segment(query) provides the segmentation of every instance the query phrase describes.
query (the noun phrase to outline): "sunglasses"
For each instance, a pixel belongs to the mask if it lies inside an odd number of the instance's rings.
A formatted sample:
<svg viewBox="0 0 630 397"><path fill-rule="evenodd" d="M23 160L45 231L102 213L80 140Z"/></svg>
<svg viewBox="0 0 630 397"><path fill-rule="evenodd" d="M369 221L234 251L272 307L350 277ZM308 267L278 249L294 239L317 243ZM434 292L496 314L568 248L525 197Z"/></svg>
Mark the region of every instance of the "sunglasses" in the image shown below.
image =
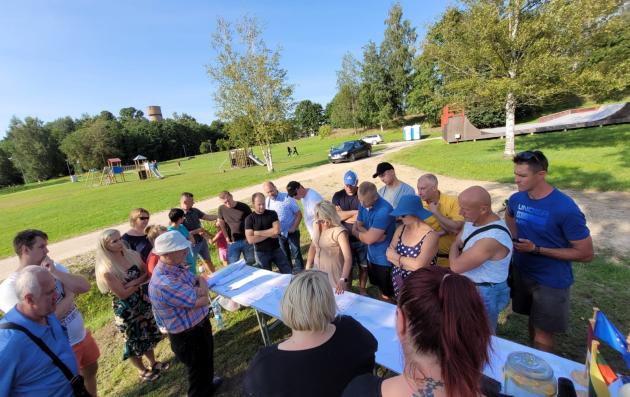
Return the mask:
<svg viewBox="0 0 630 397"><path fill-rule="evenodd" d="M521 159L525 161L529 161L529 160L533 159L537 162L541 162L541 160L537 153L534 151L522 151L524 152L519 152L516 156L516 158Z"/></svg>
<svg viewBox="0 0 630 397"><path fill-rule="evenodd" d="M140 216L142 217L138 217L138 219L143 220L148 220L151 218L148 216Z"/></svg>

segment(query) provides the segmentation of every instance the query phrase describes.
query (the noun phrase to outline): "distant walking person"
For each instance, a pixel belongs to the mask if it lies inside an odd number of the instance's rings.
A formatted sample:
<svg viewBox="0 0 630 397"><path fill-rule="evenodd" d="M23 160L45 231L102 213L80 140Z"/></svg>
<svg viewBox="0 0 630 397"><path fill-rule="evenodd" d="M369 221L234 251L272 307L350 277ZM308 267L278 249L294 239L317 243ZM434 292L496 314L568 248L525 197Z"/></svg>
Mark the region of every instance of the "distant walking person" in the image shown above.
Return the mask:
<svg viewBox="0 0 630 397"><path fill-rule="evenodd" d="M296 147L297 146L293 146L293 155L297 156L298 155L299 155L298 151Z"/></svg>
<svg viewBox="0 0 630 397"><path fill-rule="evenodd" d="M584 214L570 197L552 186L546 181L548 161L541 151L524 151L513 157L515 181L519 191L511 196L508 202L505 218L507 224L516 240L514 258L513 310L518 313L529 315L530 338L535 348L546 351L552 351L554 347L554 333L565 332L568 327L569 318L570 286L574 282L571 261L590 262L593 257L593 244Z"/></svg>
<svg viewBox="0 0 630 397"><path fill-rule="evenodd" d="M287 152L289 158L292 154L292 152L291 147L287 146Z"/></svg>

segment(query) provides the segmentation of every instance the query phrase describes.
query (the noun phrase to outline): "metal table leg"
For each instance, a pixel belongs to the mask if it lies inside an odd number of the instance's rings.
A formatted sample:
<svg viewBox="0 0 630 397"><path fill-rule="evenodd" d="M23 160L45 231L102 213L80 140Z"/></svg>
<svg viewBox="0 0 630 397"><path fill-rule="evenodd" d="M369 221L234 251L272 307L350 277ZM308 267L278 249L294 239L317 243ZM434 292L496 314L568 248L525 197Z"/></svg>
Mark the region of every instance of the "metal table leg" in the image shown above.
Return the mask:
<svg viewBox="0 0 630 397"><path fill-rule="evenodd" d="M255 311L261 334L262 339L265 346L267 346L271 345L271 340L269 334L269 329L266 318L265 314L260 312L259 311L254 309Z"/></svg>

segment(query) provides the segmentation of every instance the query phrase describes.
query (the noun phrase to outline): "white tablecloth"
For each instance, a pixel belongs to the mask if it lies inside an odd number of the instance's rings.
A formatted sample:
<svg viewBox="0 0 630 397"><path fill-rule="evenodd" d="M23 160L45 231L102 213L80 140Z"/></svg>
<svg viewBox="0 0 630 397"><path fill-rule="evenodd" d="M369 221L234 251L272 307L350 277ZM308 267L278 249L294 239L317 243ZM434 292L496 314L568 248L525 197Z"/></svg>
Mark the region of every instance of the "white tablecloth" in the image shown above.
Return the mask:
<svg viewBox="0 0 630 397"><path fill-rule="evenodd" d="M291 275L276 273L248 266L241 266L238 270L221 275L215 280L209 279L210 289L245 306L251 306L257 310L275 318L280 318L280 303L285 289L291 279ZM335 295L339 314L351 315L372 333L378 341L378 349L376 353L376 363L400 374L403 369L403 356L395 329L395 305L349 292L339 295ZM565 377L571 379L572 370L583 370L583 365L552 354L536 350L523 345L493 336L491 349L490 362L483 371L486 375L502 383L503 379L502 368L508 354L514 351L524 351L533 353L544 359L553 369L556 377ZM580 386L576 384L576 389L585 390Z"/></svg>

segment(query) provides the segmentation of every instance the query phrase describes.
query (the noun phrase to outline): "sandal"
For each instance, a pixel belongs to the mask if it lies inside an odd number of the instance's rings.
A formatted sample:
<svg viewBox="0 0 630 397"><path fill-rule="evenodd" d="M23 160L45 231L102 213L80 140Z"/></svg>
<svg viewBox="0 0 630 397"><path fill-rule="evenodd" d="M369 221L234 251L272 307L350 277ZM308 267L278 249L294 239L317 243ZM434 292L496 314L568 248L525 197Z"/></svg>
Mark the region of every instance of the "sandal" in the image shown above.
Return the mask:
<svg viewBox="0 0 630 397"><path fill-rule="evenodd" d="M156 361L154 365L151 368L151 372L158 374L165 371L169 369L170 366L168 362L160 362Z"/></svg>
<svg viewBox="0 0 630 397"><path fill-rule="evenodd" d="M158 374L160 373L155 373L150 370L145 370L141 373L139 373L139 377L140 377L142 383L152 382L158 379L160 375Z"/></svg>

